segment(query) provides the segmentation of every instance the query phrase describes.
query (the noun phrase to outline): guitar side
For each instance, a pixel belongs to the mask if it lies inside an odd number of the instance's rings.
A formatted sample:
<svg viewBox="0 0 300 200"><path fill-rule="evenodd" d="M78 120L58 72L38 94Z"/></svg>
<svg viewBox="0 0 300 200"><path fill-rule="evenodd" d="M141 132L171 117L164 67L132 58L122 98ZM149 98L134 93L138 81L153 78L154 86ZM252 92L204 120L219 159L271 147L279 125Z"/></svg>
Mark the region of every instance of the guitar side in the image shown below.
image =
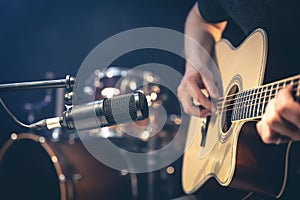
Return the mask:
<svg viewBox="0 0 300 200"><path fill-rule="evenodd" d="M238 174L242 174L240 169L236 169L237 165L241 163L236 157L240 158L242 152L248 152L241 145L247 142L238 142L242 138L246 138L250 135L256 134L255 140L260 142L252 123L248 121L238 121L231 123L229 127L225 128L222 119L222 115L218 115L210 120L208 127L204 146L200 146L202 139L201 129L203 125L203 119L191 117L186 144L186 149L183 160L182 177L182 183L184 191L189 194L196 191L209 179L213 177L223 186L232 186L238 188L241 183L241 189L248 189L247 178L241 182L232 179ZM230 95L233 89L240 91L259 86L262 84L265 70L267 50L267 39L263 30L259 29L254 32L236 49L226 40L221 40L215 47L215 61L219 68L222 80L223 92L224 96ZM240 132L247 132L247 134L242 133L240 137ZM246 159L242 159L244 165ZM274 186L279 192L281 187L278 189ZM283 155L283 162L285 158ZM251 131L245 131L246 129ZM195 129L197 132L195 135Z"/></svg>

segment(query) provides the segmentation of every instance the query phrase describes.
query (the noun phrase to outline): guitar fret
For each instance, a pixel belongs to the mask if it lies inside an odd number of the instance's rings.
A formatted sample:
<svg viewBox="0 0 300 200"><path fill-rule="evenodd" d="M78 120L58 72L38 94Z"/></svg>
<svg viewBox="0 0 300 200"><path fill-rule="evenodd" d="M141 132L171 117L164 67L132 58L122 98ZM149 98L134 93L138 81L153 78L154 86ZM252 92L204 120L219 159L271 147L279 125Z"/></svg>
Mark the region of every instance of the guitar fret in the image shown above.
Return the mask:
<svg viewBox="0 0 300 200"><path fill-rule="evenodd" d="M286 86L286 82L281 82L283 83L279 83L278 86L276 93L276 96L278 94L279 90L285 87Z"/></svg>
<svg viewBox="0 0 300 200"><path fill-rule="evenodd" d="M243 105L245 101L246 95L246 94L247 93L243 92L241 101L240 106L240 108L241 110L239 119L243 119L244 113L244 106Z"/></svg>
<svg viewBox="0 0 300 200"><path fill-rule="evenodd" d="M250 112L251 108L251 98L252 100L251 95L253 91L251 90L250 89L248 93L247 104L247 109L246 118L250 118L250 113L251 111Z"/></svg>
<svg viewBox="0 0 300 200"><path fill-rule="evenodd" d="M287 85L293 86L292 87L294 90L294 79L290 79L292 80L288 81Z"/></svg>
<svg viewBox="0 0 300 200"><path fill-rule="evenodd" d="M242 112L241 109L241 104L243 100L243 97L244 93L242 92L240 96L238 107L238 112L239 110L238 115L237 119L239 119L237 120L241 119Z"/></svg>
<svg viewBox="0 0 300 200"><path fill-rule="evenodd" d="M285 81L285 85L284 86L294 85L293 84L293 79Z"/></svg>
<svg viewBox="0 0 300 200"><path fill-rule="evenodd" d="M236 120L237 118L238 109L239 95L241 94L237 94L236 97L234 104L233 113L232 117L232 121Z"/></svg>
<svg viewBox="0 0 300 200"><path fill-rule="evenodd" d="M246 96L244 104L244 114L243 119L247 118L249 107L249 102L250 94L249 96L250 91L249 90L246 92Z"/></svg>
<svg viewBox="0 0 300 200"><path fill-rule="evenodd" d="M249 114L249 118L253 117L253 113L255 102L254 104L255 100L255 94L256 90L252 89L250 95L250 101Z"/></svg>
<svg viewBox="0 0 300 200"><path fill-rule="evenodd" d="M239 93L238 96L236 107L236 120L238 120L240 111L239 110L240 101L241 97L241 93Z"/></svg>
<svg viewBox="0 0 300 200"><path fill-rule="evenodd" d="M236 106L235 107L236 99L233 104L233 110L231 118L231 121L234 121L235 120Z"/></svg>
<svg viewBox="0 0 300 200"><path fill-rule="evenodd" d="M288 81L284 81L283 83L283 87L285 87L286 86Z"/></svg>
<svg viewBox="0 0 300 200"><path fill-rule="evenodd" d="M255 96L253 104L254 104L253 110L252 117L256 117L255 113L257 113L258 115L260 107L259 102L260 102L259 99L259 95L261 95L260 92L261 92L261 88L259 88L255 90Z"/></svg>
<svg viewBox="0 0 300 200"><path fill-rule="evenodd" d="M267 86L265 91L264 92L264 98L263 102L262 113L264 113L266 108L266 104L268 103L267 97L268 98L270 94L270 88L272 88L272 86Z"/></svg>
<svg viewBox="0 0 300 200"><path fill-rule="evenodd" d="M239 105L241 97L241 93L239 93L238 96L236 107L236 117L235 115L236 119L237 120L238 120L239 114L240 113L239 110Z"/></svg>
<svg viewBox="0 0 300 200"><path fill-rule="evenodd" d="M238 96L238 100L236 105L237 105L236 113L235 118L237 120L238 120L240 111L239 107L240 105L241 97L241 93L239 93Z"/></svg>
<svg viewBox="0 0 300 200"><path fill-rule="evenodd" d="M240 119L243 119L244 118L245 110L245 105L244 107L245 103L245 100L247 96L246 95L246 91L244 91L243 94L243 96L241 104L241 115Z"/></svg>
<svg viewBox="0 0 300 200"><path fill-rule="evenodd" d="M273 84L269 86L270 88L268 90L268 96L267 94L268 98L266 105L267 104L268 104L272 98L272 94L274 91L273 92L274 85ZM275 90L276 92L276 89Z"/></svg>
<svg viewBox="0 0 300 200"><path fill-rule="evenodd" d="M233 105L233 110L232 114L231 121L235 120L236 106L236 100L235 98ZM237 98L237 95L236 96Z"/></svg>
<svg viewBox="0 0 300 200"><path fill-rule="evenodd" d="M255 90L252 89L250 92L249 97L249 107L248 118L251 118L252 116L253 105L255 105L253 103L254 99L253 94L255 94Z"/></svg>
<svg viewBox="0 0 300 200"><path fill-rule="evenodd" d="M253 97L253 95L255 92L255 90L251 90L250 95L250 105L248 118L251 118L252 116L252 110L254 103L253 101L255 101Z"/></svg>
<svg viewBox="0 0 300 200"><path fill-rule="evenodd" d="M260 105L261 88L258 88L256 91L255 100L254 105L255 103L255 106L253 110L253 117L257 117L258 113L259 113Z"/></svg>
<svg viewBox="0 0 300 200"><path fill-rule="evenodd" d="M278 85L273 88L275 89L272 89L271 94L269 100L273 98L277 95L280 88L280 84L281 83L277 84Z"/></svg>
<svg viewBox="0 0 300 200"><path fill-rule="evenodd" d="M247 103L248 97L248 92L250 91L245 91L245 93L243 101L243 108L242 119L246 118L247 111L247 107L248 101Z"/></svg>
<svg viewBox="0 0 300 200"><path fill-rule="evenodd" d="M234 115L234 120L237 120L238 108L238 104L239 100L240 96L239 98L240 94L238 93L236 96L235 104Z"/></svg>

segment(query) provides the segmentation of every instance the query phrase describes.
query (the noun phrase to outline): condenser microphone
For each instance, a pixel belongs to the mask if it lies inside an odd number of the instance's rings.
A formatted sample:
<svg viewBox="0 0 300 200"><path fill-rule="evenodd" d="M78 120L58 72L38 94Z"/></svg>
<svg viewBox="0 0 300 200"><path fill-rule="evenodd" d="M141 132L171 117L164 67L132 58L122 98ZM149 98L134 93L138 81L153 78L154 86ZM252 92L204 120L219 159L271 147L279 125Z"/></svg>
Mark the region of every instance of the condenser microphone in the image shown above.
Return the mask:
<svg viewBox="0 0 300 200"><path fill-rule="evenodd" d="M42 129L51 130L57 128L84 130L99 128L119 124L146 119L149 113L148 104L147 100L144 94L140 92L133 92L135 93L108 98L85 104L72 106L65 111L61 117L57 117L53 118L45 119L30 125L30 129L44 130Z"/></svg>

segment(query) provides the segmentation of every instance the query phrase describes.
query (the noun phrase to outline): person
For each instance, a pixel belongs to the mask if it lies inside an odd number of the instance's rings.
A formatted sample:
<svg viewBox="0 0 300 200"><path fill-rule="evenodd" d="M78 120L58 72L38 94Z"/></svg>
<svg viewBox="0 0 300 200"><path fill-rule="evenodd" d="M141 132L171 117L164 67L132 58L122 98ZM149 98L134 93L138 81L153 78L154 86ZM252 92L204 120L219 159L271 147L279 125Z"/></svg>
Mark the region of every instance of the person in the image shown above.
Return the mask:
<svg viewBox="0 0 300 200"><path fill-rule="evenodd" d="M253 31L258 28L264 29L267 33L269 46L268 50L267 65L265 78L265 82L268 82L293 75L299 74L300 63L297 59L297 55L295 49L299 43L297 36L299 28L296 23L300 20L297 1L270 0L254 0L250 1L224 0L198 0L190 11L187 17L185 27L185 34L195 40L210 54L216 42L225 37L237 45L240 41L234 41L234 36L244 39ZM201 70L197 70L190 62L186 62L185 72L182 80L178 87L178 96L185 112L198 117L205 117L213 113L216 108L209 99L204 90L208 93L211 98L217 98L220 96L214 82L212 74L208 65L206 65L206 60L199 58L200 50L190 43L185 41L185 52L187 60L191 60L199 66ZM291 86L287 86L279 91L275 98L269 102L261 119L256 125L257 131L264 143L271 144L278 144L285 143L291 140L296 141L300 141L300 104L293 98ZM193 103L196 101L201 105L201 109Z"/></svg>

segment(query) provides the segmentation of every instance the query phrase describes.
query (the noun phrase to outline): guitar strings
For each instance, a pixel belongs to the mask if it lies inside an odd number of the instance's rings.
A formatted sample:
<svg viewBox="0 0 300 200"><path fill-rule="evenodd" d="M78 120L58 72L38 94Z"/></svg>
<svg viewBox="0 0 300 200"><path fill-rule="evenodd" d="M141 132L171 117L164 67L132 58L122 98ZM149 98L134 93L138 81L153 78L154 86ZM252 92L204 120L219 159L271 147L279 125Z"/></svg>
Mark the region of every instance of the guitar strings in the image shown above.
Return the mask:
<svg viewBox="0 0 300 200"><path fill-rule="evenodd" d="M267 88L271 86L270 90L271 89L275 89L272 87L276 84L282 84L282 83L291 81L292 84L287 84L290 85L295 86L296 83L296 87L299 83L300 85L300 75L296 75L296 76L288 78L289 79L285 79L279 82L272 83L258 87L256 90L261 89ZM217 100L221 100L235 95L237 94L232 94L234 95L229 95L226 97L221 97ZM243 93L247 91L252 91L256 89L250 89L240 92ZM296 81L294 80L299 79ZM261 91L264 92L266 91Z"/></svg>
<svg viewBox="0 0 300 200"><path fill-rule="evenodd" d="M270 99L276 96L279 90L289 85L292 86L292 92L300 93L300 90L298 90L298 86L300 82L300 75L298 75L276 82L261 86L255 89L250 89L224 97L221 97L217 99L217 114L223 112L231 111L235 109L242 109L250 107L254 105L263 105L263 109ZM243 103L243 106L242 106L235 108L233 107L236 105ZM238 100L242 100L244 99L246 101L241 102ZM274 87L273 86L277 84L277 85L278 86ZM247 92L251 92L248 95ZM252 102L249 105L248 102ZM280 84L284 84L282 85L280 87ZM233 98L229 99L231 98L229 97L235 97ZM227 99L224 101L225 97ZM243 96L238 96L238 95L242 95ZM226 104L229 103L230 102L230 104ZM222 105L225 104L224 106Z"/></svg>
<svg viewBox="0 0 300 200"><path fill-rule="evenodd" d="M242 94L246 94L248 92L253 92L253 93L238 97L241 99L241 98L245 98L250 97L255 95L258 96L258 94L262 94L265 93L265 96L268 92L269 94L267 95L273 94L274 90L275 91L277 95L277 90L281 89L287 86L288 85L284 85L282 86L278 86L274 88L275 87L268 88L266 86L255 89L251 89L240 92L235 94L229 95L226 97L222 97L218 98L218 100L217 104L222 104L223 102L222 100L226 98L228 99L230 97L236 96ZM294 90L294 86L298 86L298 83L294 82L291 84L287 84L290 85L293 87ZM233 99L226 100L225 103L229 101L235 100L237 100L233 98ZM259 89L262 89L262 90L258 92ZM300 82L300 79L297 81ZM266 88L268 89L264 90Z"/></svg>
<svg viewBox="0 0 300 200"><path fill-rule="evenodd" d="M272 95L271 94L270 98L266 99L264 98L260 98L260 100L262 99L265 101L260 101L260 102L255 104L251 104L243 106L236 108L234 108L234 105L236 105L235 103L233 104L229 104L225 106L223 106L217 107L218 111L217 113L221 113L221 111L224 112L231 111L235 109L241 109L253 106L254 105L264 105L264 106L268 103L271 98L276 96L276 94ZM296 92L300 92L300 90L295 90ZM221 108L226 108L226 109L221 110L223 109ZM230 107L231 106L231 108L227 108Z"/></svg>
<svg viewBox="0 0 300 200"><path fill-rule="evenodd" d="M232 101L233 100L249 98L245 101L250 101L258 99L258 98L267 98L271 95L276 95L280 89L281 89L287 86L279 86L281 87L266 89L268 90L264 90L257 92L253 90L248 90L242 92L231 95L229 95L226 97L224 97L218 98L218 100L217 104L221 104ZM231 97L236 96L242 94L246 94L247 92L247 91L251 92L251 91L254 93L252 93L245 95L230 99L228 97ZM297 84L293 84L295 85L290 85L293 87L299 85ZM221 100L225 99L226 98L226 100L224 101ZM298 88L293 88L293 90L296 89ZM261 94L265 93L266 94L262 95ZM259 94L261 96L259 97L258 97ZM275 94L272 92L276 92ZM256 96L255 98L252 97Z"/></svg>
<svg viewBox="0 0 300 200"><path fill-rule="evenodd" d="M276 96L278 92L278 89L281 89L285 87L279 87L281 88L272 89L257 93L255 93L248 95L236 97L237 98L228 99L224 101L219 101L219 98L217 104L218 105L234 101L235 101L234 105L235 104L241 103L237 101L240 100L244 99L243 103L251 102L255 100L255 101L258 100L269 98ZM297 92L297 88L293 88L292 91L293 92ZM265 94L263 97L262 95L258 97L258 94L262 94L265 93ZM256 96L254 99L253 97L256 95ZM225 105L229 105L231 104L227 104ZM276 91L275 92L275 93L272 92ZM237 93L236 95L238 95ZM235 96L234 94L233 96ZM267 94L268 93L270 94Z"/></svg>
<svg viewBox="0 0 300 200"><path fill-rule="evenodd" d="M259 102L254 104L247 104L243 102L243 104L246 106L242 106L238 107L238 109L243 108L249 107L254 105L267 104L271 98L276 96L276 94L270 96L266 99L267 98L259 98ZM217 109L221 110L223 108L227 108L231 106L232 107L240 103L241 102L236 102L238 103L228 104L225 106L218 106ZM229 111L234 109L225 109L222 111ZM300 90L295 90L296 92L300 92ZM250 102L249 100L248 102Z"/></svg>

